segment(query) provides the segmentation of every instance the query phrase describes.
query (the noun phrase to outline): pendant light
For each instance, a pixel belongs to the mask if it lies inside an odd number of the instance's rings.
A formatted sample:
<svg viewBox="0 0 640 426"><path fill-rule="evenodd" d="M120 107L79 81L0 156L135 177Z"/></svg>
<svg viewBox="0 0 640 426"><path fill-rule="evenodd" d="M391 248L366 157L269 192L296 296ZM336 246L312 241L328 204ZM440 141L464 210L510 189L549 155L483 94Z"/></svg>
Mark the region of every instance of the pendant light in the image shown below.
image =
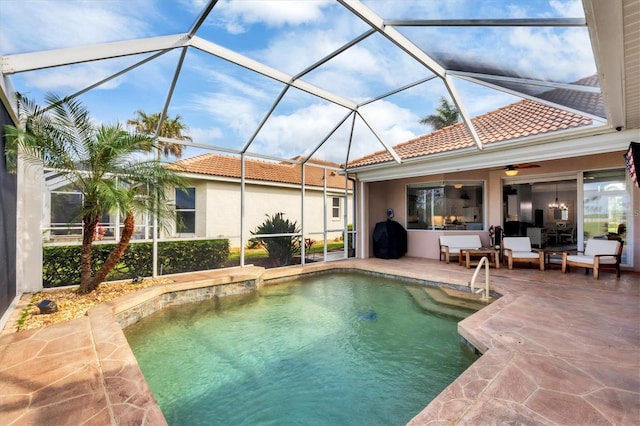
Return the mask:
<svg viewBox="0 0 640 426"><path fill-rule="evenodd" d="M556 182L556 191L555 202L549 204L549 208L559 209L563 210L567 210L567 208L565 204L563 203L559 203L558 194L558 185Z"/></svg>

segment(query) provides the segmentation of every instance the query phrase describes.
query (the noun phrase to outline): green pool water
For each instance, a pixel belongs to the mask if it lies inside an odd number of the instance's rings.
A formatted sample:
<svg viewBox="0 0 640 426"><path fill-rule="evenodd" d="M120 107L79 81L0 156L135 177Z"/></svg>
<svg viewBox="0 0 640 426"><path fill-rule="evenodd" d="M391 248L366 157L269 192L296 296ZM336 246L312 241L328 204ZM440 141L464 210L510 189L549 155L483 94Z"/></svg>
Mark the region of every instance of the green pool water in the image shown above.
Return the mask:
<svg viewBox="0 0 640 426"><path fill-rule="evenodd" d="M180 425L403 425L419 412L477 358L462 342L456 331L456 322L474 311L447 309L446 314L432 314L417 304L404 283L374 276L354 274L326 274L266 287L257 295L230 303L202 302L165 309L126 329L125 333L142 370L169 424Z"/></svg>

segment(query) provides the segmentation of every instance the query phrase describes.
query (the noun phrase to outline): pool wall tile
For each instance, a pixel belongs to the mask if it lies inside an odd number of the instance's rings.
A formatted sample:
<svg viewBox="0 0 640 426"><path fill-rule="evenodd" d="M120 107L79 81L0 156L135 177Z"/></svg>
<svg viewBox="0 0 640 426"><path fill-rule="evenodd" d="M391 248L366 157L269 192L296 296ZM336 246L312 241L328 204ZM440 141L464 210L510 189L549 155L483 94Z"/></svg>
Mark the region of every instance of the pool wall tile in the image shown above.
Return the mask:
<svg viewBox="0 0 640 426"><path fill-rule="evenodd" d="M167 307L220 298L250 294L255 292L258 288L258 278L254 279L244 279L238 282L224 283L217 283L213 282L206 286L188 289L180 289L174 290L172 285L164 285L165 292L151 297L138 304L114 313L116 319L122 329L138 322L144 318L153 314Z"/></svg>

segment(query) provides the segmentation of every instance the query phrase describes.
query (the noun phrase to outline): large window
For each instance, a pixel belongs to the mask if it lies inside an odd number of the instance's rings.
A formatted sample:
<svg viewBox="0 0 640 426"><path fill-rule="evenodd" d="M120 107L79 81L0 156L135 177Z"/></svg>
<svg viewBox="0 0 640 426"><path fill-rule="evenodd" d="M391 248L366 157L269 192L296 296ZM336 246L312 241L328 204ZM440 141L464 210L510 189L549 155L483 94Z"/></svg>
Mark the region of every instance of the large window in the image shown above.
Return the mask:
<svg viewBox="0 0 640 426"><path fill-rule="evenodd" d="M448 230L484 230L483 205L483 182L433 182L435 183L413 184L407 186L407 229Z"/></svg>
<svg viewBox="0 0 640 426"><path fill-rule="evenodd" d="M190 188L182 189L176 188L175 196L176 202L176 214L177 226L176 228L178 233L186 233L195 234L195 219L196 215L195 204L195 188Z"/></svg>

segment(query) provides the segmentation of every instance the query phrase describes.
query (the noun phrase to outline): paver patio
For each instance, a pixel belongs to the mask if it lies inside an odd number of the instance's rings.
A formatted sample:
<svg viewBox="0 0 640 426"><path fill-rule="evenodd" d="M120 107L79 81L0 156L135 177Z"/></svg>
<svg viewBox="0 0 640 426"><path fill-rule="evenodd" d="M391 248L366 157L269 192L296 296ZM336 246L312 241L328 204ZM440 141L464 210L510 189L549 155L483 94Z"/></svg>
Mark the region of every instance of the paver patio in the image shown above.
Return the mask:
<svg viewBox="0 0 640 426"><path fill-rule="evenodd" d="M625 272L617 280L615 274L605 273L597 281L580 270L567 274L554 270L540 271L534 268L501 269L490 271L492 288L503 295L499 300L459 323L459 332L484 354L411 421L410 425L445 424L533 424L566 425L604 424L627 425L638 424L640 417L640 274ZM165 424L164 419L139 369L122 331L112 314L112 303L94 309L86 317L46 328L15 333L10 320L0 336L0 419L5 425ZM332 268L351 268L455 284L466 284L473 274L463 266L415 258L404 258L396 260L369 259L341 261L260 271L257 267L249 270L269 279ZM238 274L237 268L232 272L217 271L176 276L175 281L185 288L192 282L223 274Z"/></svg>

